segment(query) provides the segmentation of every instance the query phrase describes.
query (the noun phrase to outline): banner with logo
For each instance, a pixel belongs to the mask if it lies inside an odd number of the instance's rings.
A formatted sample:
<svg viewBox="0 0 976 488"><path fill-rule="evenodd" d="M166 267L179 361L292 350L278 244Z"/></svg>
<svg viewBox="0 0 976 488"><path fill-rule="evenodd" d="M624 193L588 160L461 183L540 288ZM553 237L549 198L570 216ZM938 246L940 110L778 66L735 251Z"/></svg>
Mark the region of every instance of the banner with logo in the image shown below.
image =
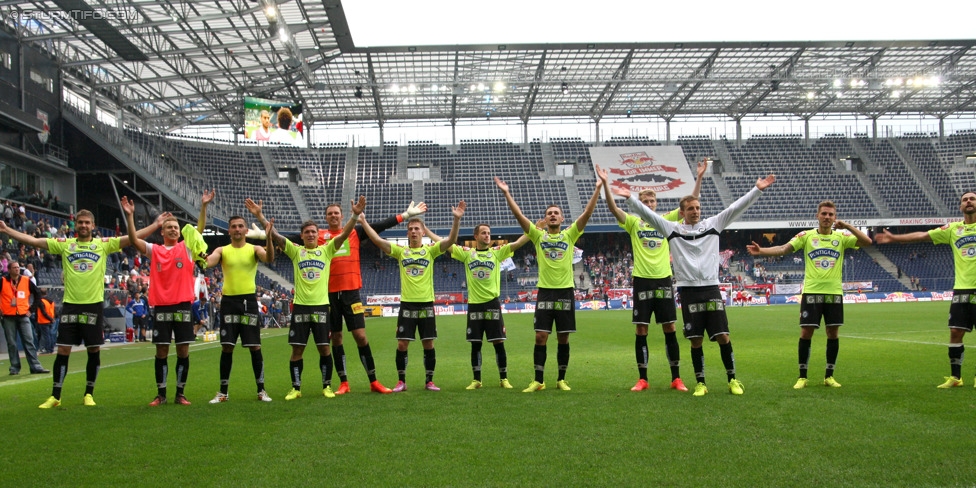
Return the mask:
<svg viewBox="0 0 976 488"><path fill-rule="evenodd" d="M400 302L400 295L372 295L367 297L366 305L387 305L394 304L398 305Z"/></svg>
<svg viewBox="0 0 976 488"><path fill-rule="evenodd" d="M657 194L657 198L680 198L693 192L695 177L680 146L627 146L623 147L588 147L593 164L600 166L608 172L610 186L627 189L634 193L647 189L654 190Z"/></svg>

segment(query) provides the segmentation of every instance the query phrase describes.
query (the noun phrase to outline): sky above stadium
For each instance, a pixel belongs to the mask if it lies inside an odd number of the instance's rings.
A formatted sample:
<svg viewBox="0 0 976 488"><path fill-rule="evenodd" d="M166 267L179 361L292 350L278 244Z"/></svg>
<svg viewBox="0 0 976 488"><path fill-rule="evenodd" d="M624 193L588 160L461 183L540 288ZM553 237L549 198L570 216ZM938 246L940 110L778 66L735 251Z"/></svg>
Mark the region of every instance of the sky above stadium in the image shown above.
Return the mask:
<svg viewBox="0 0 976 488"><path fill-rule="evenodd" d="M670 2L630 0L602 0L596 2L537 0L495 0L484 2L449 0L345 0L343 6L356 47L491 44L650 42L654 43L699 42L860 41L967 39L973 37L973 28L965 24L976 11L976 2L959 0L940 0L906 4L829 0L812 3L794 3L766 0L743 2L700 0L693 2Z"/></svg>

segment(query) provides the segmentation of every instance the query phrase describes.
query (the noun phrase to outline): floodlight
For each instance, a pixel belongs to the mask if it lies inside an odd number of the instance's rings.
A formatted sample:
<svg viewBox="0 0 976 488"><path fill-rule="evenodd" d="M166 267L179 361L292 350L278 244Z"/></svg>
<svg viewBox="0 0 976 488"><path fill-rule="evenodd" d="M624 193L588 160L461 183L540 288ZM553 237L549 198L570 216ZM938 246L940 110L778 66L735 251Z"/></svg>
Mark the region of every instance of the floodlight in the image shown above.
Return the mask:
<svg viewBox="0 0 976 488"><path fill-rule="evenodd" d="M289 33L287 29L288 28L282 27L279 31L279 37L282 43L287 42L288 42L289 38Z"/></svg>
<svg viewBox="0 0 976 488"><path fill-rule="evenodd" d="M833 82L834 89L835 88L839 88L843 85L843 81L840 79L835 79Z"/></svg>
<svg viewBox="0 0 976 488"><path fill-rule="evenodd" d="M505 87L504 83L500 82L496 82L493 87L494 91L499 92L504 91Z"/></svg>
<svg viewBox="0 0 976 488"><path fill-rule="evenodd" d="M356 86L354 94L356 98L363 98L363 94L362 87L360 86Z"/></svg>
<svg viewBox="0 0 976 488"><path fill-rule="evenodd" d="M277 22L277 10L274 5L270 5L265 8L265 14L269 22Z"/></svg>
<svg viewBox="0 0 976 488"><path fill-rule="evenodd" d="M561 88L562 94L567 95L569 94L569 87L568 83L564 82L561 84Z"/></svg>
<svg viewBox="0 0 976 488"><path fill-rule="evenodd" d="M807 96L808 99L812 100L816 97L816 93L812 91L808 91L806 96Z"/></svg>

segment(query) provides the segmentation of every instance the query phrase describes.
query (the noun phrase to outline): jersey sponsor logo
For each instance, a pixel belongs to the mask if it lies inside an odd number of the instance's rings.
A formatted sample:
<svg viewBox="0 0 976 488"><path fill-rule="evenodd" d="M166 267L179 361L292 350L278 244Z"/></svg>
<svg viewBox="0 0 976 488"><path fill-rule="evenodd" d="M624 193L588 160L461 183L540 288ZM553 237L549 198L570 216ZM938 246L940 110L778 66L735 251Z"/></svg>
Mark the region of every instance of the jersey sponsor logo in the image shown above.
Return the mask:
<svg viewBox="0 0 976 488"><path fill-rule="evenodd" d="M467 264L472 276L478 279L489 279L492 275L492 271L495 269L496 263L489 261L473 261Z"/></svg>
<svg viewBox="0 0 976 488"><path fill-rule="evenodd" d="M430 261L426 259L420 259L416 260L412 259L404 259L401 263L404 269L404 273L409 276L418 277L424 275L428 266Z"/></svg>
<svg viewBox="0 0 976 488"><path fill-rule="evenodd" d="M960 254L964 257L972 257L976 256L976 235L969 236L962 236L953 243L956 248L960 250Z"/></svg>
<svg viewBox="0 0 976 488"><path fill-rule="evenodd" d="M832 249L817 249L810 252L808 256L817 268L827 269L832 268L836 265L836 260L840 259L841 255L839 251Z"/></svg>
<svg viewBox="0 0 976 488"><path fill-rule="evenodd" d="M569 247L567 243L563 242L542 242L540 244L540 248L546 257L552 260L557 260L562 259Z"/></svg>
<svg viewBox="0 0 976 488"><path fill-rule="evenodd" d="M301 275L305 280L310 281L314 281L318 280L321 276L321 272L319 270L311 269L302 269Z"/></svg>
<svg viewBox="0 0 976 488"><path fill-rule="evenodd" d="M656 230L646 230L637 232L637 237L644 240L649 239L663 239L666 237Z"/></svg>
<svg viewBox="0 0 976 488"><path fill-rule="evenodd" d="M325 263L317 260L303 260L298 263L299 268L302 269L311 268L315 268L322 271L325 267Z"/></svg>

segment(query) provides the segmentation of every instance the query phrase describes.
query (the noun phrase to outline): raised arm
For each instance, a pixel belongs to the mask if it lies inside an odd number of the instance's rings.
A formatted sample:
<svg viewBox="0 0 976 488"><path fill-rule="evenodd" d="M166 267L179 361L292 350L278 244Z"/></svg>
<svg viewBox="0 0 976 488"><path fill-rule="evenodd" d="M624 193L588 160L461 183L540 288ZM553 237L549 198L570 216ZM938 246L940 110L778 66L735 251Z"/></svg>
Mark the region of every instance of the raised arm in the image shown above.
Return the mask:
<svg viewBox="0 0 976 488"><path fill-rule="evenodd" d="M494 177L494 181L505 197L508 205L523 231L523 232L528 233L532 227L532 223L522 212L512 196L510 192L509 187L504 181L497 177Z"/></svg>
<svg viewBox="0 0 976 488"><path fill-rule="evenodd" d="M206 261L207 268L211 268L219 264L222 256L222 252L223 246L219 246L212 253L207 256Z"/></svg>
<svg viewBox="0 0 976 488"><path fill-rule="evenodd" d="M142 255L148 255L146 241L138 237L135 226L134 217L135 204L125 196L123 196L120 201L120 205L126 217L126 224L129 240Z"/></svg>
<svg viewBox="0 0 976 488"><path fill-rule="evenodd" d="M794 252L795 250L791 244L787 243L780 246L761 248L756 242L752 241L752 243L746 246L748 253L753 256L782 256Z"/></svg>
<svg viewBox="0 0 976 488"><path fill-rule="evenodd" d="M576 226L579 231L583 231L587 224L590 217L595 209L598 198L602 188L603 182L602 180L597 180L595 186L593 193L582 213L576 220Z"/></svg>
<svg viewBox="0 0 976 488"><path fill-rule="evenodd" d="M136 236L140 239L145 239L161 228L163 222L172 216L172 212L163 212L157 216L153 223L137 231ZM120 236L120 247L127 247L130 243L130 238L127 234L123 236Z"/></svg>
<svg viewBox="0 0 976 488"><path fill-rule="evenodd" d="M756 202L761 195L763 191L770 187L776 180L775 175L771 174L766 177L757 179L755 187L744 195L734 202L727 208L714 217L712 217L716 230L721 231L725 229L730 223L734 221L746 211L750 206Z"/></svg>
<svg viewBox="0 0 976 488"><path fill-rule="evenodd" d="M452 207L452 211L453 221L451 230L449 236L439 242L440 252L446 252L456 242L459 232L460 222L464 214L466 207L466 202L462 199L456 207Z"/></svg>
<svg viewBox="0 0 976 488"><path fill-rule="evenodd" d="M924 231L902 234L892 234L886 228L884 231L875 235L875 241L877 244L900 243L904 244L908 243L925 242L932 242L931 236L928 232Z"/></svg>
<svg viewBox="0 0 976 488"><path fill-rule="evenodd" d="M371 241L383 252L388 255L391 253L392 249L390 242L381 238L369 224L364 215L359 215L359 222L364 231Z"/></svg>
<svg viewBox="0 0 976 488"><path fill-rule="evenodd" d="M511 249L513 252L517 250L523 246L531 241L528 235L523 234L515 241L509 244Z"/></svg>
<svg viewBox="0 0 976 488"><path fill-rule="evenodd" d="M835 220L834 227L836 229L843 229L852 233L857 239L857 243L858 247L863 247L872 245L873 241L863 232L855 227L844 221L839 220ZM927 231L925 234L928 235Z"/></svg>
<svg viewBox="0 0 976 488"><path fill-rule="evenodd" d="M353 214L344 226L341 234L331 240L332 244L338 250L353 231L360 215L362 214L366 206L366 201L365 197L361 195L358 202L353 201L351 207Z"/></svg>
<svg viewBox="0 0 976 488"><path fill-rule="evenodd" d="M265 223L266 243L265 247L254 246L255 253L259 260L266 263L270 263L274 261L275 257L275 232L273 226L274 219L272 218Z"/></svg>
<svg viewBox="0 0 976 488"><path fill-rule="evenodd" d="M615 217L618 222L622 224L626 221L627 213L617 206L608 181L608 173L598 165L596 165L596 169L599 179L602 183L609 210Z"/></svg>
<svg viewBox="0 0 976 488"><path fill-rule="evenodd" d="M48 249L47 240L35 237L18 231L7 226L3 220L0 220L0 232L7 234L8 236L21 243L31 246L43 249Z"/></svg>
<svg viewBox="0 0 976 488"><path fill-rule="evenodd" d="M708 159L703 157L703 160L698 163L697 170L697 176L694 188L692 194L696 199L700 197L700 192L703 178L706 171L708 167Z"/></svg>
<svg viewBox="0 0 976 488"><path fill-rule="evenodd" d="M208 190L204 190L201 199L201 209L198 217L197 228L198 232L203 233L207 220L206 213L207 215L207 207L210 202L212 202L215 196L215 189Z"/></svg>
<svg viewBox="0 0 976 488"><path fill-rule="evenodd" d="M256 202L249 198L245 198L245 206L250 213L258 220L262 227L267 227L268 221L263 212L263 199ZM284 249L285 243L285 238L279 234L275 228L273 229L272 240L273 244Z"/></svg>

